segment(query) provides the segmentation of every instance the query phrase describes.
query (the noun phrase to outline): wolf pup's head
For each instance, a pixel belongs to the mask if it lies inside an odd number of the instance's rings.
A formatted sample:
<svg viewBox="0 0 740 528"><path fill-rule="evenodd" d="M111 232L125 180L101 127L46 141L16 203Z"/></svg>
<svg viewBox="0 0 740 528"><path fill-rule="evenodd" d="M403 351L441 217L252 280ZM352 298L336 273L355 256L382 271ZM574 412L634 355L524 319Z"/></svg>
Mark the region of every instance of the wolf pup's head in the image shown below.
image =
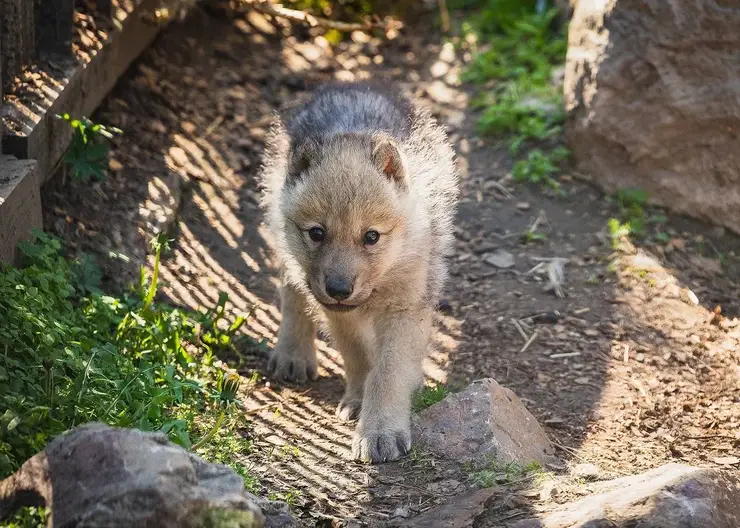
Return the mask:
<svg viewBox="0 0 740 528"><path fill-rule="evenodd" d="M402 151L391 136L381 133L371 134L342 134L327 138L305 140L291 149L281 207L288 233L288 250L302 270L306 283L316 300L330 310L341 311L351 310L366 302L394 264L402 250L409 208L409 181Z"/></svg>

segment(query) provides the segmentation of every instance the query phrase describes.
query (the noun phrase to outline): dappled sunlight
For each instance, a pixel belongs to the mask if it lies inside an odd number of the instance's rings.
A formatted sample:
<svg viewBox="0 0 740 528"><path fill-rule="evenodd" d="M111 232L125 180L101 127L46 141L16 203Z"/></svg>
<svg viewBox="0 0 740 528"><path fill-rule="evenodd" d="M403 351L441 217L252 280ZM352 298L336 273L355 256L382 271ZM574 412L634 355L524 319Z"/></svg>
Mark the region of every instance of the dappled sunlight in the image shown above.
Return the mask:
<svg viewBox="0 0 740 528"><path fill-rule="evenodd" d="M162 295L172 304L201 312L216 305L221 294L229 295L224 326L242 314L247 318L233 347L218 351L220 361L243 376L243 409L250 427L221 433L246 436L252 447L238 456L246 468L261 479L262 491L293 498L295 508L318 519L390 519L398 508L413 515L451 498L438 481L453 481L455 491L474 485L465 467L426 455L420 447L398 465L366 466L349 460L354 423L342 423L334 414L344 390L342 358L320 334L316 339L320 378L301 386L271 380L265 374L268 355L276 341L280 323L278 263L269 250L270 236L259 207L260 193L256 180L272 115L302 102L319 83L333 79L373 79L396 82L443 123L456 150L462 190L449 279L424 367L425 382L457 390L480 378L492 378L514 391L551 437L563 462L558 471L583 461L598 463L604 476L619 476L671 459L704 464L736 447L740 438L737 408L740 324L715 313L702 291L668 266L644 254L622 254L611 270L608 240L603 235L606 220L602 195L574 183L563 197L537 187L512 184L512 157L506 143L479 135L471 110L474 94L459 78L470 58L471 47L412 32L389 42L359 33L335 45L308 29L290 33L287 24L254 12L240 16L204 12L168 29L101 114L128 133L111 154L112 183L79 191L98 200L100 222L87 221L96 215L71 201L54 220L60 231L84 233L98 249L122 251L131 256L127 271L138 272L147 239L164 229L173 240L161 267ZM550 264L564 263L563 296L551 287ZM529 500L547 496L548 480L530 482ZM530 505L516 507L522 516Z"/></svg>

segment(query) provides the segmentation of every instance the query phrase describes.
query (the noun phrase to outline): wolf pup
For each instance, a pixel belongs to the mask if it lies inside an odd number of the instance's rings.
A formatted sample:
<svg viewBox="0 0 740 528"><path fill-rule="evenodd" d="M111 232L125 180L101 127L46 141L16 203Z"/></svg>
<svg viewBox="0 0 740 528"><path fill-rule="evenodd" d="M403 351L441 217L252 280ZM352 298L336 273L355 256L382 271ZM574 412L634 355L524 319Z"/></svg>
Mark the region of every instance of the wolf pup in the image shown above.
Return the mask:
<svg viewBox="0 0 740 528"><path fill-rule="evenodd" d="M396 93L364 83L326 84L284 125L279 119L269 136L262 172L263 206L281 268L281 323L276 344L267 367L275 378L303 382L317 377L315 324L325 329L343 358L347 388L336 413L343 420L359 419L353 439L353 458L379 463L398 459L409 451L412 395L423 383L422 364L432 332L432 319L446 275L446 258L453 245L453 220L458 199L458 182L453 151L444 132L429 114Z"/></svg>

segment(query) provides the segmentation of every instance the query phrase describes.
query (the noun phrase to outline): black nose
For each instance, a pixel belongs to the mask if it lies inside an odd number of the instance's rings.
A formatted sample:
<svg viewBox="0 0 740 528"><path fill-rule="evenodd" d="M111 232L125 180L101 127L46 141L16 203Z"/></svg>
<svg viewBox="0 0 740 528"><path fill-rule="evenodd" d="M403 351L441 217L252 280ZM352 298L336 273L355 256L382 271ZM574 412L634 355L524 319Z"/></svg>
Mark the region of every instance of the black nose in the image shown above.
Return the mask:
<svg viewBox="0 0 740 528"><path fill-rule="evenodd" d="M353 284L343 278L331 277L326 276L326 284L325 288L328 295L334 299L340 301L345 300L351 296L353 289Z"/></svg>

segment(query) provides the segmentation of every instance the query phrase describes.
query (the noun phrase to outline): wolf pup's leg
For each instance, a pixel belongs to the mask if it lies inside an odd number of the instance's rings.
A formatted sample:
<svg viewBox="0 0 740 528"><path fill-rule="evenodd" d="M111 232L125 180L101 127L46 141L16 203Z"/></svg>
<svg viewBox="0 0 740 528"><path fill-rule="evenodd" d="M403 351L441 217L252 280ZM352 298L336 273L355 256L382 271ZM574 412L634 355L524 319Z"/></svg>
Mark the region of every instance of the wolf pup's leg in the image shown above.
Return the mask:
<svg viewBox="0 0 740 528"><path fill-rule="evenodd" d="M341 353L343 359L345 374L345 392L336 410L336 416L345 421L358 419L362 404L364 384L368 373L369 367L365 349L359 337L349 329L339 327L332 325L331 332L335 349Z"/></svg>
<svg viewBox="0 0 740 528"><path fill-rule="evenodd" d="M379 463L397 460L411 449L410 416L413 392L423 383L422 365L432 328L432 314L430 310L420 310L389 314L377 326L377 348L372 359L372 366L365 382L360 418L353 440L353 458Z"/></svg>
<svg viewBox="0 0 740 528"><path fill-rule="evenodd" d="M278 334L278 341L270 357L268 364L268 370L275 378L304 383L309 379L314 380L318 377L316 351L314 339L315 335L315 325L307 313L307 306L304 297L291 286L283 284L280 289L282 320Z"/></svg>

